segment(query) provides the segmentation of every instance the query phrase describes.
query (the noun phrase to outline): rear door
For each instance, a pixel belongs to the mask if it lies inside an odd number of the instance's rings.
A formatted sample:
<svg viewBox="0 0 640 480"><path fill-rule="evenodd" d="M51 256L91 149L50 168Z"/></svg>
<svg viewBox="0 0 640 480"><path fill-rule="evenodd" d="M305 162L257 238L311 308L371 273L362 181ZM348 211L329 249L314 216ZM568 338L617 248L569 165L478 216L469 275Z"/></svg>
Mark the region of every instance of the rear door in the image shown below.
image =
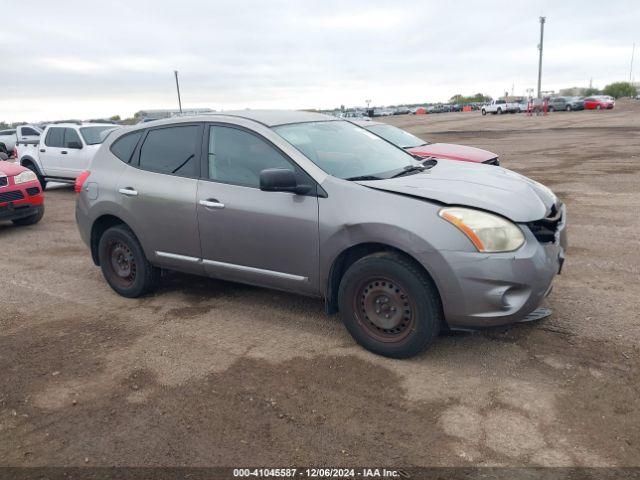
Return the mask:
<svg viewBox="0 0 640 480"><path fill-rule="evenodd" d="M312 179L286 155L257 133L230 125L212 125L205 134L203 171L198 190L198 203L197 207L203 262L208 274L215 277L275 288L311 294L318 294L318 268L319 256L317 187ZM267 192L259 189L259 172L269 168L285 168L295 171L299 184L315 185L310 194L302 195L286 192Z"/></svg>
<svg viewBox="0 0 640 480"><path fill-rule="evenodd" d="M201 253L196 212L196 199L200 169L200 155L203 125L199 123L181 123L149 129L139 143L131 161L117 182L119 202L132 217L134 228L142 243L147 255L155 264L181 270L201 273ZM115 154L117 147L115 142L111 149Z"/></svg>

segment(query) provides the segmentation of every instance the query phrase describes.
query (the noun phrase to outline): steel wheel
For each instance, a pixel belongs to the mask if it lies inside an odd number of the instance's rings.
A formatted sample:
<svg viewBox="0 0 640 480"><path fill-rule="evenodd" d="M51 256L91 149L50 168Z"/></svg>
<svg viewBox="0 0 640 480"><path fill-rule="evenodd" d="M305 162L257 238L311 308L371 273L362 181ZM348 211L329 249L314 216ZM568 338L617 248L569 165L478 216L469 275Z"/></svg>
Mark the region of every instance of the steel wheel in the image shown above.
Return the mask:
<svg viewBox="0 0 640 480"><path fill-rule="evenodd" d="M358 321L368 335L382 342L399 342L409 335L415 322L416 306L414 302L400 283L384 277L376 277L364 280L358 285L354 299L354 310Z"/></svg>
<svg viewBox="0 0 640 480"><path fill-rule="evenodd" d="M108 250L109 265L113 273L113 280L120 286L124 288L131 287L135 281L136 278L137 268L134 256L129 246L122 242L117 240L110 243Z"/></svg>

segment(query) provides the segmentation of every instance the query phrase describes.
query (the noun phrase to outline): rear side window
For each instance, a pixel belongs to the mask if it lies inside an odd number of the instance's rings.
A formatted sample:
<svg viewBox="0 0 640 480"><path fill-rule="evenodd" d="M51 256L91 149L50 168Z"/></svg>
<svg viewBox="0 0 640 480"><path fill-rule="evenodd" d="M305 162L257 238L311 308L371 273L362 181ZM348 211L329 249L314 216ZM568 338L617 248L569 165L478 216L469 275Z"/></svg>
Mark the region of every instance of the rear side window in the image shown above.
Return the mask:
<svg viewBox="0 0 640 480"><path fill-rule="evenodd" d="M140 130L122 136L111 145L111 152L117 157L125 163L129 163L138 142L145 130Z"/></svg>
<svg viewBox="0 0 640 480"><path fill-rule="evenodd" d="M199 168L197 164L200 139L200 126L196 125L178 126L150 130L145 139L140 150L139 165L141 169L162 173L191 177L198 177Z"/></svg>
<svg viewBox="0 0 640 480"><path fill-rule="evenodd" d="M64 145L64 128L60 127L53 127L48 130L47 135L45 139L45 145L49 147L55 147L62 148Z"/></svg>
<svg viewBox="0 0 640 480"><path fill-rule="evenodd" d="M78 144L82 145L79 134L78 133L75 129L70 128L66 128L65 130L64 139L64 147L67 148L71 148L70 145L72 142Z"/></svg>
<svg viewBox="0 0 640 480"><path fill-rule="evenodd" d="M35 136L39 136L40 134L41 133L32 128L28 127L24 127L21 129L21 133L22 135Z"/></svg>

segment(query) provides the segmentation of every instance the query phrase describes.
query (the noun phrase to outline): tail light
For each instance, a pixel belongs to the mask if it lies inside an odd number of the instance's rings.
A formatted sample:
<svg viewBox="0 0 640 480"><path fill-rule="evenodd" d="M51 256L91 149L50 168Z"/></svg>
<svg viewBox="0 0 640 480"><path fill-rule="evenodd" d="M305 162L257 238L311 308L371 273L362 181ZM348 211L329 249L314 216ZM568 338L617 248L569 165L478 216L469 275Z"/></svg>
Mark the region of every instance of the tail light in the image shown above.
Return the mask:
<svg viewBox="0 0 640 480"><path fill-rule="evenodd" d="M18 154L17 147L14 147L12 151L12 157L14 158L18 158Z"/></svg>
<svg viewBox="0 0 640 480"><path fill-rule="evenodd" d="M74 188L76 193L80 193L84 184L90 175L90 171L86 170L85 169L76 179L75 184L75 188Z"/></svg>

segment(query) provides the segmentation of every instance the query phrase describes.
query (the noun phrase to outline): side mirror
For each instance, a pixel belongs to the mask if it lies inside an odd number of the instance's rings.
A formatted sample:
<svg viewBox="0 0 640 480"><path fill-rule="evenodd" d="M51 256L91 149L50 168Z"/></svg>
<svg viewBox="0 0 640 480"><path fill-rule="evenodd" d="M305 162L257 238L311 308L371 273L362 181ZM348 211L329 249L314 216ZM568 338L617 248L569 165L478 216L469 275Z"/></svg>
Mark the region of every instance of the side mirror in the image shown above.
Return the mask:
<svg viewBox="0 0 640 480"><path fill-rule="evenodd" d="M273 169L265 169L260 172L260 189L264 191L279 192L290 192L303 195L307 193L313 188L309 185L298 185L294 172L288 169L275 168Z"/></svg>
<svg viewBox="0 0 640 480"><path fill-rule="evenodd" d="M66 147L70 149L82 149L82 145L81 142L75 141L70 141L69 143L68 141Z"/></svg>

